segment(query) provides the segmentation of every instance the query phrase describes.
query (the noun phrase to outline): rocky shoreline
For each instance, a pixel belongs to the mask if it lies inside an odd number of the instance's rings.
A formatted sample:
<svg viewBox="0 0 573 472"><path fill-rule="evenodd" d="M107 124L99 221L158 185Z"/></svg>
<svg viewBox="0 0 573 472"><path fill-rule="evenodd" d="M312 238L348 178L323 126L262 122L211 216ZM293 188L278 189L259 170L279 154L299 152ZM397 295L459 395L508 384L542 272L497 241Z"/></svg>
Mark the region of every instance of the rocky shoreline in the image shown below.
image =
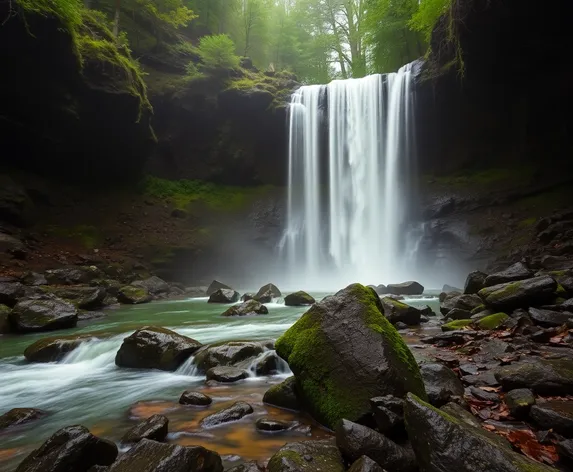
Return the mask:
<svg viewBox="0 0 573 472"><path fill-rule="evenodd" d="M207 384L233 383L245 378L250 367L262 376L276 373L280 362L287 362L294 376L271 388L262 399L268 405L305 412L334 433L330 440L312 440L286 444L266 464L246 463L232 468L233 472L263 470L271 471L442 471L458 469L464 471L524 471L569 470L573 463L573 358L573 269L547 270L525 260L496 273L471 272L462 291L448 286L440 296L441 319L428 307L421 310L398 300L404 295L420 295L425 288L414 282L387 286L365 287L356 283L314 304L304 292L293 294L301 305L311 305L307 312L276 342L234 342L207 346L162 327L143 327L125 339L117 354L116 366L174 371L193 355L199 371L205 373ZM93 435L79 425L62 429L21 463L17 471L99 470L128 472L145 463L145 470L194 470L219 471L224 469L218 453L199 447L184 447L163 443L168 432L168 419L157 414L136 425L120 442L136 445L118 457L117 445ZM56 293L99 293L101 285L69 286L22 285L24 281L43 282L42 276L29 274L20 281L4 281L2 296L13 305L9 321L36 331L37 324L20 322L23 306L49 303L76 308L69 299L58 300ZM53 362L80 345L86 337L63 337L38 341L26 350L26 358L33 362ZM225 312L225 316L264 316L265 304L283 294L270 283ZM254 409L246 402L240 401L201 420L201 426L207 429L250 416ZM140 300L183 294L154 276L122 286L115 294L127 293L126 286L150 294ZM241 294L215 280L205 291L210 303L236 303ZM407 335L411 328L431 319L443 332L423 337L409 349L398 332ZM0 418L3 428L41 418L44 412L32 409L14 409ZM45 280L82 282L95 268L46 272ZM297 424L262 418L256 421L256 430L274 434L302 427ZM184 391L179 403L183 405L210 406L210 398L200 392ZM40 329L56 329L69 314L61 309L55 319ZM72 469L60 469L57 464L70 461ZM107 289L97 300L111 296ZM26 299L15 298L23 289Z"/></svg>

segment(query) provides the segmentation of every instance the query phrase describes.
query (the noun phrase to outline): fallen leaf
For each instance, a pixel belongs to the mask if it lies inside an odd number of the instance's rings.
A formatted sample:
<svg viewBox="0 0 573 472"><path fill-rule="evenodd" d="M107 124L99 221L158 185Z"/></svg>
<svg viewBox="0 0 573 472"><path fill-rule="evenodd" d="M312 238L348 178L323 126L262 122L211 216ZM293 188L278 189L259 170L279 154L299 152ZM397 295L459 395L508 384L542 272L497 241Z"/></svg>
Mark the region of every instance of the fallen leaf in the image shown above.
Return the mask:
<svg viewBox="0 0 573 472"><path fill-rule="evenodd" d="M559 459L555 446L551 445L544 445L540 444L535 435L531 430L515 430L508 432L500 432L501 435L505 436L512 445L528 457L536 461L552 465Z"/></svg>
<svg viewBox="0 0 573 472"><path fill-rule="evenodd" d="M490 431L494 431L496 430L495 426L494 426L490 424L483 424L482 427L487 430Z"/></svg>
<svg viewBox="0 0 573 472"><path fill-rule="evenodd" d="M482 390L489 392L499 392L501 389L501 387L493 387L481 386L477 388L479 388Z"/></svg>

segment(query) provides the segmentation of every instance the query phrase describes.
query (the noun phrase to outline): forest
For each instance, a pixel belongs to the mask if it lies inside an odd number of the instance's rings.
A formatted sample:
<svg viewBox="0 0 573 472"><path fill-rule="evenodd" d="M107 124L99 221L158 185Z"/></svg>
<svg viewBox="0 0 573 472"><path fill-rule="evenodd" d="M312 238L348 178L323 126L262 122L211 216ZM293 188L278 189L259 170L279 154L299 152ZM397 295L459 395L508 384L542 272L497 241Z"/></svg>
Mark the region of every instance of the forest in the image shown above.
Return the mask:
<svg viewBox="0 0 573 472"><path fill-rule="evenodd" d="M122 44L128 44L136 55L168 48L181 48L208 58L202 62L228 67L238 64L238 57L250 57L255 66L263 70L286 70L293 73L304 83L325 83L333 79L359 78L368 74L390 72L426 54L431 33L437 18L451 7L451 0L308 0L85 0L83 7L74 0L63 0L39 2L28 0L20 3L31 8L46 2L49 6L73 17L79 8L96 10L104 14L114 34ZM190 65L189 75L197 74L196 66Z"/></svg>

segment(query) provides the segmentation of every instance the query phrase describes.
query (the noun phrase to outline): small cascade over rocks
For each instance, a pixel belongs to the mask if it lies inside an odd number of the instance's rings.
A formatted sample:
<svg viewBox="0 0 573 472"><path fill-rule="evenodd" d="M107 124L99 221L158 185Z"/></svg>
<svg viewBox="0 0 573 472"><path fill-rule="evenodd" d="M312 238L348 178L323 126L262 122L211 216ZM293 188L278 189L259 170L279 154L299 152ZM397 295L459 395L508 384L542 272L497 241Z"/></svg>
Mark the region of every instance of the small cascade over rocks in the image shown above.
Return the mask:
<svg viewBox="0 0 573 472"><path fill-rule="evenodd" d="M411 178L414 163L415 147L413 140L413 63L405 66L396 73L369 76L361 79L338 80L326 85L303 86L294 93L291 100L289 128L289 167L288 222L283 247L287 255L292 282L302 282L311 287L340 286L350 282L392 282L399 279L406 280L415 276L408 269L411 250L408 246L407 230L409 209L414 194Z"/></svg>

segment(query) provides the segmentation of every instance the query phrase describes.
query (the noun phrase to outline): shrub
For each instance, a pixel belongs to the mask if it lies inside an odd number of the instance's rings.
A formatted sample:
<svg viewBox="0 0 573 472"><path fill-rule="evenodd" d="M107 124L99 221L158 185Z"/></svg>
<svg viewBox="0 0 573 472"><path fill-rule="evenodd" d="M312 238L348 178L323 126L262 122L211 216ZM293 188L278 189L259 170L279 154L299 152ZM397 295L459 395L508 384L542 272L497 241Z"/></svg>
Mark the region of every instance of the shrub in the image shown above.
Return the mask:
<svg viewBox="0 0 573 472"><path fill-rule="evenodd" d="M217 35L205 36L201 38L199 48L199 53L205 67L214 69L221 68L229 69L230 68L237 68L240 62L239 58L235 53L235 45L231 38L223 34Z"/></svg>

